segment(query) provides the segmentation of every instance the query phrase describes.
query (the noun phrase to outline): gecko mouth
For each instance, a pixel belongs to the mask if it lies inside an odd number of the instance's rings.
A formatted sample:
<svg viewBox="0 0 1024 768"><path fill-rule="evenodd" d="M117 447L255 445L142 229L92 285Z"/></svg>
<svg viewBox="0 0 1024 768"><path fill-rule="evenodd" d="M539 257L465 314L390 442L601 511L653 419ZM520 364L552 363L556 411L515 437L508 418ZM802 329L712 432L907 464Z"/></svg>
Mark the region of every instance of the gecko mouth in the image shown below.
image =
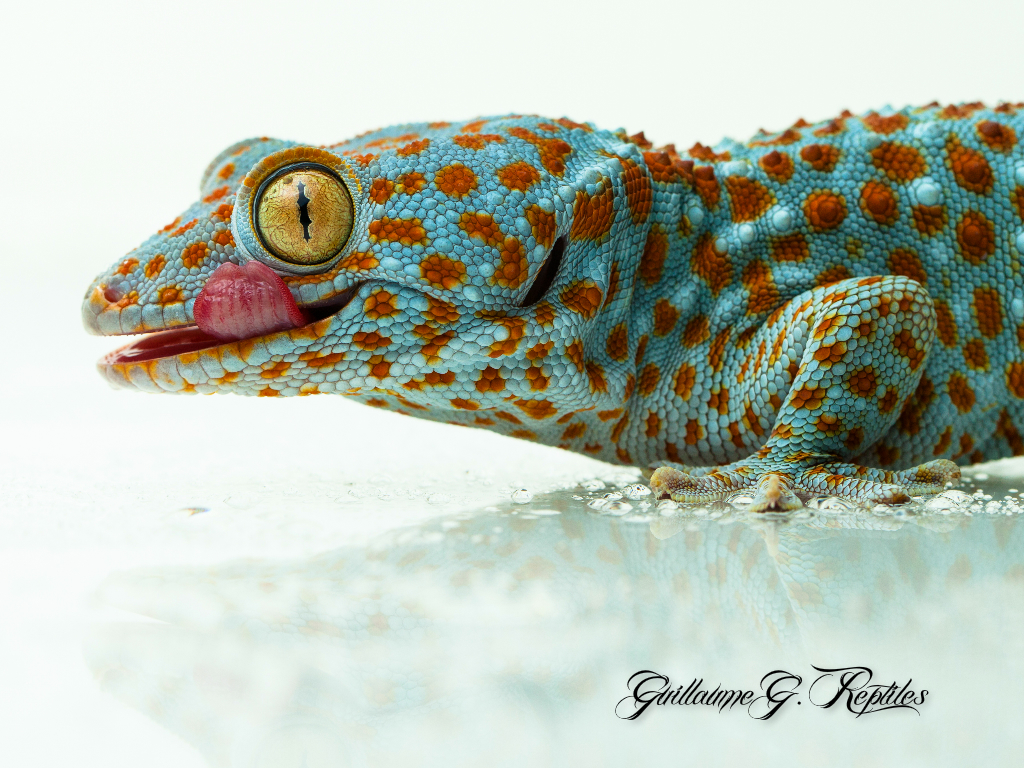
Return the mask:
<svg viewBox="0 0 1024 768"><path fill-rule="evenodd" d="M326 300L287 311L293 321L289 323L273 322L268 323L265 318L260 318L266 327L250 324L251 334L226 333L216 321L212 323L201 321L197 324L173 329L147 332L136 340L104 356L98 363L106 365L147 362L210 349L236 342L256 340L282 331L300 329L322 321L342 311L356 294L363 283L357 283L336 296Z"/></svg>

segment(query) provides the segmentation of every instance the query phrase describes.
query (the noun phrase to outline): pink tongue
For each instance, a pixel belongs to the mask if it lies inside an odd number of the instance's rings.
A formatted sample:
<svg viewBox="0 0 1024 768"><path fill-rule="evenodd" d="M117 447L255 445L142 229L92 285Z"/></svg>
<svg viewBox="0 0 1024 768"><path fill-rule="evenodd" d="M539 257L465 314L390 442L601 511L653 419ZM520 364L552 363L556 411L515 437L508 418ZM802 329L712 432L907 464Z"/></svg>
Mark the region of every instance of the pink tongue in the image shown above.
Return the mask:
<svg viewBox="0 0 1024 768"><path fill-rule="evenodd" d="M296 304L287 286L273 270L258 261L250 261L243 266L227 263L222 264L210 276L194 304L194 316L199 329L217 339L230 340L248 338L300 326L308 322L306 315Z"/></svg>

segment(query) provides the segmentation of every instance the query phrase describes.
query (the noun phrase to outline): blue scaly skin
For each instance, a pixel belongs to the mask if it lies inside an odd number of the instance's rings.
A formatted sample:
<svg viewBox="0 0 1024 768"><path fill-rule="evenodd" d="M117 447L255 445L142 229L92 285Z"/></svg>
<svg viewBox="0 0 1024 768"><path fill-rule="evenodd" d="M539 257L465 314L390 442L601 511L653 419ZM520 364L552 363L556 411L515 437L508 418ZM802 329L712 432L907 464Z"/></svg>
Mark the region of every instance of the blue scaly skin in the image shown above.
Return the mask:
<svg viewBox="0 0 1024 768"><path fill-rule="evenodd" d="M834 494L867 502L895 503L939 490L959 476L958 466L1023 453L1024 291L1019 267L1024 245L1024 159L1020 105L971 104L838 118L710 148L698 144L686 152L570 121L517 116L391 127L322 149L268 138L243 141L220 153L203 176L199 202L93 281L82 308L87 329L103 335L150 334L101 360L100 371L116 386L159 392L223 392L267 396L340 393L374 406L450 423L482 427L620 463L656 468L651 487L679 501L708 501L749 487L759 510L792 509L807 495ZM301 326L224 341L194 328L196 301L216 269L228 262L269 266L306 315Z"/></svg>

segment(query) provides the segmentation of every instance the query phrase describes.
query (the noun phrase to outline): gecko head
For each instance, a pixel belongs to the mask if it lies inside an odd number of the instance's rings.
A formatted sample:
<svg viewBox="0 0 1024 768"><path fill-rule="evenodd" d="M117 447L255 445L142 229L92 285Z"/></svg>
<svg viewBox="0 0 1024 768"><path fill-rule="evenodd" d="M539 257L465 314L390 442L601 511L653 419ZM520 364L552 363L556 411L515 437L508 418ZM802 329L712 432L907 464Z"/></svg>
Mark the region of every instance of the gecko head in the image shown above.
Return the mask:
<svg viewBox="0 0 1024 768"><path fill-rule="evenodd" d="M82 311L87 330L102 335L144 335L100 360L100 371L115 385L148 390L280 395L338 392L403 410L499 411L542 420L561 412L622 404L632 388L632 346L625 320L637 260L647 230L638 224L637 208L651 209L651 186L638 149L620 136L565 120L507 117L457 124L403 125L377 131L337 145L317 147L264 138L239 142L217 155L202 177L199 201L96 279L86 293Z"/></svg>

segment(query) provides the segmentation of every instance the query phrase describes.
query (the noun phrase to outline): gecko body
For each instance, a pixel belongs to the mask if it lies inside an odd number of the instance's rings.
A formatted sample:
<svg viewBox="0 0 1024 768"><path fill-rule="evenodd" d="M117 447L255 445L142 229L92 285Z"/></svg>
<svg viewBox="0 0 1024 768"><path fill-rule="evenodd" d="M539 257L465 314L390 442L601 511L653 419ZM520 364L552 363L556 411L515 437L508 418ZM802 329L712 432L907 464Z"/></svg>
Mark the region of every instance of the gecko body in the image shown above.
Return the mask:
<svg viewBox="0 0 1024 768"><path fill-rule="evenodd" d="M114 385L153 391L283 396L337 393L415 416L489 429L625 464L654 468L653 489L681 501L706 501L750 488L756 509L791 509L809 495L834 494L870 502L896 502L944 488L964 464L1024 453L1024 279L1024 158L1020 106L968 104L840 117L686 151L569 120L518 116L395 126L322 148L266 138L243 141L220 153L203 176L199 202L96 279L82 305L87 329L104 335L148 334L101 360L100 370Z"/></svg>

